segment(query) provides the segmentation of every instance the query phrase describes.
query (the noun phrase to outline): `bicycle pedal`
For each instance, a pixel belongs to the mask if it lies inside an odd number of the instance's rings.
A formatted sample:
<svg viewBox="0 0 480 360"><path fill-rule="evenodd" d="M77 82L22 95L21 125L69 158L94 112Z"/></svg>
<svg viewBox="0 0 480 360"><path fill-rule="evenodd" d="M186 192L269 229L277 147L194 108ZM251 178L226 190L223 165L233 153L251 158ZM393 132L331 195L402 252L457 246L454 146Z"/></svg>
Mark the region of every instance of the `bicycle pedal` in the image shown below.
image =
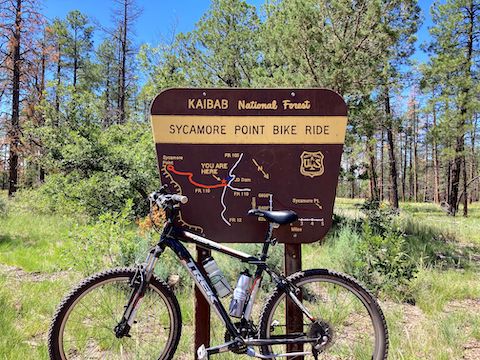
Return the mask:
<svg viewBox="0 0 480 360"><path fill-rule="evenodd" d="M202 345L198 348L197 353L197 359L200 360L208 360L208 353L205 347L205 345Z"/></svg>

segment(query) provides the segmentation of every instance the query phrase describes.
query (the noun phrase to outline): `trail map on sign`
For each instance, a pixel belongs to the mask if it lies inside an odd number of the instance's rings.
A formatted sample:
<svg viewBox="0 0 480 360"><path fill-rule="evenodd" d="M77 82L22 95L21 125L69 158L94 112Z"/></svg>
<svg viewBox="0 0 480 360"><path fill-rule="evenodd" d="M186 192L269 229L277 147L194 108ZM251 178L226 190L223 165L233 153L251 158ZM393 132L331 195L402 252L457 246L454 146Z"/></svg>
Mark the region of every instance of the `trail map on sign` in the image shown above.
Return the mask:
<svg viewBox="0 0 480 360"><path fill-rule="evenodd" d="M318 180L314 177L301 175L302 163L302 156L305 152L305 147L296 145L282 145L283 149L270 146L254 145L243 146L243 152L236 146L231 146L232 152L224 152L224 145L210 145L204 159L191 145L181 144L179 145L163 145L161 172L162 184L168 184L172 191L186 195L189 199L188 207L182 210L181 224L192 230L204 234L209 234L212 229L229 237L229 232L242 231L245 237L244 241L261 241L262 239L253 238L249 240L248 235L253 237L258 226L265 228L265 223L258 224L261 220L247 216L247 211L254 208L266 210L275 210L290 209L296 211L300 220L288 227L290 239L294 240L305 232L314 238L320 234L325 226L324 210L320 197L312 196L312 187L317 186ZM311 161L318 168L325 167L325 162L318 156L316 165L314 157ZM295 167L286 166L293 163L297 163ZM171 152L165 150L166 146L171 148ZM318 146L311 146L314 150L318 150ZM312 151L311 153L323 153L319 151ZM196 209L192 213L189 209ZM328 149L324 152L329 155Z"/></svg>
<svg viewBox="0 0 480 360"><path fill-rule="evenodd" d="M215 114L206 116L202 110L199 114L188 108L188 99L199 97L194 89L184 90L188 93L184 97L187 110L183 115L181 109L165 110L152 107L152 121L162 184L168 184L170 191L188 196L189 202L183 207L178 221L181 225L193 231L222 242L262 242L267 225L263 219L246 215L249 209L276 210L294 210L300 219L290 225L282 226L275 232L280 242L301 243L321 240L330 227L337 180L346 122L346 116L292 116L290 111L286 116L246 116L224 116ZM239 95L238 90L222 90L223 107L230 105L236 101L227 95Z"/></svg>

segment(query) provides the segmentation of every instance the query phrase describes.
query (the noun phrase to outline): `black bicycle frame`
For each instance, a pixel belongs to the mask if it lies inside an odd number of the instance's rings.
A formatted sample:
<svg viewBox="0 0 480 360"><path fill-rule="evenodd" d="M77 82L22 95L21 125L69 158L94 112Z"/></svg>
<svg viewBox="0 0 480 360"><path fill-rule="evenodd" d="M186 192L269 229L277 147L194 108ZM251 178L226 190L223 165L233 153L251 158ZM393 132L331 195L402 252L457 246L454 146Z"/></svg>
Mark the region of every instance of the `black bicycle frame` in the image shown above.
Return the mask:
<svg viewBox="0 0 480 360"><path fill-rule="evenodd" d="M267 267L264 260L250 255L243 252L226 247L213 241L180 228L173 228L169 235L163 237L160 244L172 249L190 274L201 293L223 322L231 336L232 340L236 338L240 335L237 329L232 322L226 310L216 294L208 276L204 273L203 268L197 263L181 241L195 244L205 249L216 251L223 253L238 259L243 262L257 266L257 271L254 276L258 278Z"/></svg>
<svg viewBox="0 0 480 360"><path fill-rule="evenodd" d="M241 335L231 320L226 310L217 295L212 285L208 276L204 273L203 269L194 259L182 242L192 243L202 248L219 252L238 259L243 262L257 267L254 278L261 280L264 271L270 275L275 283L285 291L311 321L315 321L308 311L297 298L290 284L282 277L273 272L266 264L266 260L273 228L273 224L270 224L260 257L256 257L234 249L229 248L206 238L170 224L166 224L159 243L159 246L163 249L166 247L172 249L190 274L199 289L206 300L215 311L225 325L233 340ZM270 344L279 343L278 340L268 339L265 344ZM284 344L292 342L296 339L285 339ZM304 342L311 342L313 339L309 339ZM300 341L297 337L296 342Z"/></svg>
<svg viewBox="0 0 480 360"><path fill-rule="evenodd" d="M121 320L117 325L114 330L117 337L128 336L129 330L134 321L137 307L153 274L156 262L165 249L170 248L178 257L187 270L205 299L223 322L232 340L222 345L207 349L203 346L203 354L216 354L233 349L239 345L254 346L264 346L280 344L302 344L318 342L319 339L310 338L304 333L291 334L284 338L279 337L268 339L243 338L239 331L232 322L202 266L197 263L182 242L192 243L202 248L219 252L230 256L250 265L256 266L254 281L249 299L243 311L241 322L249 321L254 301L262 279L263 271L267 272L275 283L297 306L310 321L315 322L316 320L297 297L298 289L287 279L271 270L266 263L269 246L276 242L272 237L273 229L278 225L270 222L260 257L256 257L234 249L229 248L211 240L174 225L174 220L178 211L179 205L165 208L167 220L164 225L159 242L150 250L146 262L138 267L137 272L131 284L133 290ZM287 353L278 356L291 356L310 354L306 352ZM254 351L253 356L259 356ZM252 349L247 347L247 351Z"/></svg>

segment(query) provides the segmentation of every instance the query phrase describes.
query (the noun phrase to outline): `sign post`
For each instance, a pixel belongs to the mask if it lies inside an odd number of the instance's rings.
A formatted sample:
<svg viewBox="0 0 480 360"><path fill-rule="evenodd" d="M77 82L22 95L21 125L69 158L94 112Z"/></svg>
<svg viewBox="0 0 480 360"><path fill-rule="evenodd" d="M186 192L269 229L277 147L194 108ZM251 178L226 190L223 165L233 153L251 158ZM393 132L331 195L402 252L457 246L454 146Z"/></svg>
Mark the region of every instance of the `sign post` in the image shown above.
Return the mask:
<svg viewBox="0 0 480 360"><path fill-rule="evenodd" d="M301 244L285 244L284 257L284 267L286 276L301 270ZM303 331L303 315L296 305L289 299L287 299L286 309L287 329L287 333L298 333ZM287 345L287 352L303 351L303 345L291 344L293 345ZM302 294L298 294L299 300L302 300ZM294 358L300 359L298 356Z"/></svg>
<svg viewBox="0 0 480 360"><path fill-rule="evenodd" d="M246 216L248 209L278 210L289 209L296 211L299 216L298 221L277 229L275 235L280 242L285 244L285 272L289 274L301 269L301 244L321 241L331 226L334 202L347 123L347 108L342 98L332 91L321 89L169 89L158 95L151 106L151 118L161 180L162 184L169 184L172 191L188 196L190 202L182 208L179 223L190 230L221 242L230 243L262 243L267 224L260 218ZM197 303L196 325L209 324L204 319L207 310L198 298ZM297 316L286 304L290 330L296 332ZM196 327L196 336L206 336L210 329Z"/></svg>

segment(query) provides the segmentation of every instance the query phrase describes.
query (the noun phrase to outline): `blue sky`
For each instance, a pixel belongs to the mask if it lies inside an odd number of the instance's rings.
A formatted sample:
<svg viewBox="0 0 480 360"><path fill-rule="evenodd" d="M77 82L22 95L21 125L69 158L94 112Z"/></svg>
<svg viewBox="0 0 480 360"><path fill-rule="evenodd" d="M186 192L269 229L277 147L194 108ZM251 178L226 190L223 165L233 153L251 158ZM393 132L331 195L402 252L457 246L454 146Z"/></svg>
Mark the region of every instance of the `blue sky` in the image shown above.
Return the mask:
<svg viewBox="0 0 480 360"><path fill-rule="evenodd" d="M209 7L210 1L206 0L138 0L138 5L143 9L142 13L135 26L136 38L137 44L148 43L154 45L158 44L161 40L169 38L174 27L178 33L192 30L195 24ZM99 22L102 26L107 27L111 24L112 18L111 11L114 6L113 1L107 0L43 0L44 8L44 14L50 19L57 17L64 18L69 11L77 9ZM429 40L428 29L431 24L429 9L433 0L419 0L419 4L422 9L424 18L424 22L418 34L419 43ZM425 54L418 50L415 56L418 62L422 62L426 60ZM264 0L247 0L248 3L260 7L264 2ZM96 40L99 40L100 35L98 32Z"/></svg>
<svg viewBox="0 0 480 360"><path fill-rule="evenodd" d="M192 30L195 24L209 7L210 1L204 0L137 0L139 7L143 10L140 17L135 24L135 29L138 43L146 43L157 44L162 38L168 37L171 33L174 26L177 32L183 32ZM43 0L44 8L44 14L50 19L57 17L63 18L71 10L77 9L95 19L104 26L110 25L112 20L111 11L114 7L114 2L109 0ZM251 0L247 2L257 6L262 4L263 0Z"/></svg>

